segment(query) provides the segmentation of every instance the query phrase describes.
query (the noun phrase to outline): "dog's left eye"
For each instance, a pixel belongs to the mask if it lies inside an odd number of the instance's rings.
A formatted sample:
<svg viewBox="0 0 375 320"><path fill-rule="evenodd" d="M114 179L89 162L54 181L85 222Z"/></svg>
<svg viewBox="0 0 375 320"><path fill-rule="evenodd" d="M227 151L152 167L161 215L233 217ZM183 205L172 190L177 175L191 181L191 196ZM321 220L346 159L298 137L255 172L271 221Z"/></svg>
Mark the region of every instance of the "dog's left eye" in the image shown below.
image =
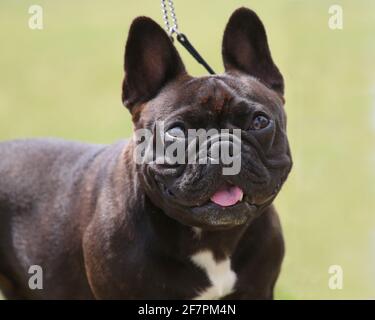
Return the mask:
<svg viewBox="0 0 375 320"><path fill-rule="evenodd" d="M166 134L174 138L184 138L185 136L185 132L183 127L179 125L178 125L171 128L166 131Z"/></svg>
<svg viewBox="0 0 375 320"><path fill-rule="evenodd" d="M262 114L257 114L253 119L251 129L255 130L259 130L264 128L268 126L270 122L269 118L266 116Z"/></svg>

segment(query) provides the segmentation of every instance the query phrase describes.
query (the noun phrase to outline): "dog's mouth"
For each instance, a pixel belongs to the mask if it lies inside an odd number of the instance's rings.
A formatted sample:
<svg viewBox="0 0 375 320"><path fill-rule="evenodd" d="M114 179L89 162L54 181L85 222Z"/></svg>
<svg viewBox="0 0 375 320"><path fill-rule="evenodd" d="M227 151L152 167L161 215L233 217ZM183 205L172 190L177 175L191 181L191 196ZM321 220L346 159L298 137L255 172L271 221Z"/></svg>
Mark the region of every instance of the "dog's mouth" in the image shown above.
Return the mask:
<svg viewBox="0 0 375 320"><path fill-rule="evenodd" d="M226 183L225 183L210 197L210 201L216 204L221 207L229 207L235 205L243 200L244 193L242 189L240 187Z"/></svg>
<svg viewBox="0 0 375 320"><path fill-rule="evenodd" d="M215 230L218 229L225 229L245 224L257 216L259 212L259 207L250 203L248 197L244 196L244 191L238 186L227 183L224 183L213 193L207 201L199 205L191 207L181 206L184 213L180 218L180 221L186 224L207 229Z"/></svg>
<svg viewBox="0 0 375 320"><path fill-rule="evenodd" d="M171 216L173 216L184 224L213 230L218 229L225 229L245 224L258 216L262 210L264 204L257 204L252 202L250 196L246 195L244 191L240 186L232 184L228 182L223 182L209 197L207 200L195 205L188 205L180 201L176 195L163 183L159 183L168 202L171 210L167 210ZM274 197L273 194L267 201Z"/></svg>
<svg viewBox="0 0 375 320"><path fill-rule="evenodd" d="M224 183L213 193L207 202L199 206L194 207L190 209L190 216L194 219L194 223L198 223L198 226L211 229L222 229L242 225L256 217L259 213L258 206L250 203L244 193L243 189L236 185L228 183Z"/></svg>

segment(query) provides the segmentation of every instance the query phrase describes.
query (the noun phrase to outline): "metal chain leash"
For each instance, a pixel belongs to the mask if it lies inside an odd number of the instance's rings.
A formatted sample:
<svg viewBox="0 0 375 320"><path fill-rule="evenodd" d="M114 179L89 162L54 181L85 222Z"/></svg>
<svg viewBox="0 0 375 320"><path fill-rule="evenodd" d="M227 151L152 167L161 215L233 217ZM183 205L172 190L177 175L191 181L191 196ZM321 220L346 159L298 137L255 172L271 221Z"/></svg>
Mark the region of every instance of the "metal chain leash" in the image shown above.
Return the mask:
<svg viewBox="0 0 375 320"><path fill-rule="evenodd" d="M166 0L161 0L161 4L163 15L163 19L165 24L165 28L170 37L171 36L175 33L179 34L177 19L174 8L174 5L172 0L168 0L168 4L167 5ZM170 14L171 18L173 24L172 27L169 21L169 16Z"/></svg>
<svg viewBox="0 0 375 320"><path fill-rule="evenodd" d="M210 74L216 74L213 70L201 56L189 41L185 35L179 31L178 27L177 18L175 12L174 5L172 0L168 0L168 2L165 0L161 0L161 6L163 19L165 24L165 29L173 42L173 34L176 34L177 39L185 48L197 61L199 63L203 65ZM170 22L169 16L172 18Z"/></svg>

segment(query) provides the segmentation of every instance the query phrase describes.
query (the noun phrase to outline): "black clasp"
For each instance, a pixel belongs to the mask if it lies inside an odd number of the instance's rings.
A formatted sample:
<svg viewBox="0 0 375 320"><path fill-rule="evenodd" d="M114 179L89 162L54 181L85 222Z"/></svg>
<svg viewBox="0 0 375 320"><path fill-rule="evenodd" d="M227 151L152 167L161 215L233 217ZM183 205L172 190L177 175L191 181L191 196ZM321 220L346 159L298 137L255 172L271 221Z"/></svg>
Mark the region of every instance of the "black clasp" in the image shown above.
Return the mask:
<svg viewBox="0 0 375 320"><path fill-rule="evenodd" d="M214 74L216 73L214 71L207 63L197 51L189 41L187 37L183 34L182 33L178 33L177 36L177 40L182 44L180 45L184 46L187 51L196 59L198 63L202 64L209 73L213 75Z"/></svg>

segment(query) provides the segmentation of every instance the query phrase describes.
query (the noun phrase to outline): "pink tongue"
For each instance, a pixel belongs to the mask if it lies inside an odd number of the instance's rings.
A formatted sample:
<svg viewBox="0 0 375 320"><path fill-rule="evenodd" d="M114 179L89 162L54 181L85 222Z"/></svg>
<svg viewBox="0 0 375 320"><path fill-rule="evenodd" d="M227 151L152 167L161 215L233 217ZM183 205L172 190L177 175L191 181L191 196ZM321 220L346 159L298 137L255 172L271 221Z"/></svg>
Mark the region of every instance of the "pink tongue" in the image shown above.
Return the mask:
<svg viewBox="0 0 375 320"><path fill-rule="evenodd" d="M242 200L243 194L243 193L242 189L237 186L230 185L226 185L222 187L211 197L211 201L223 207L225 207L233 205Z"/></svg>

